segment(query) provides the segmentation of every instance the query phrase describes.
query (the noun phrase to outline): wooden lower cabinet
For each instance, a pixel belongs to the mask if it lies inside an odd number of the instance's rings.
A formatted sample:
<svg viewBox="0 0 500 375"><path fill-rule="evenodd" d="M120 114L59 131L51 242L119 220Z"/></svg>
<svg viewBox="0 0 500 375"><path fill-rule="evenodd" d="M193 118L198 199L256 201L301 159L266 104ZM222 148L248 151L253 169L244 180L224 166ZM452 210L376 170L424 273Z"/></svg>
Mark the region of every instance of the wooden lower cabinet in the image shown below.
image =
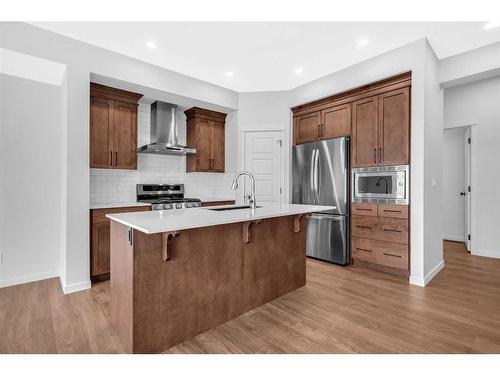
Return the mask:
<svg viewBox="0 0 500 375"><path fill-rule="evenodd" d="M93 282L110 279L110 221L105 215L107 214L118 213L142 211L150 211L150 206L137 206L135 207L123 207L117 208L95 209L90 210L91 227L90 240L91 244L90 251L90 271L91 279Z"/></svg>
<svg viewBox="0 0 500 375"><path fill-rule="evenodd" d="M367 266L382 271L394 274L409 277L409 231L408 206L387 204L352 203L351 235L352 233L351 242L353 264Z"/></svg>

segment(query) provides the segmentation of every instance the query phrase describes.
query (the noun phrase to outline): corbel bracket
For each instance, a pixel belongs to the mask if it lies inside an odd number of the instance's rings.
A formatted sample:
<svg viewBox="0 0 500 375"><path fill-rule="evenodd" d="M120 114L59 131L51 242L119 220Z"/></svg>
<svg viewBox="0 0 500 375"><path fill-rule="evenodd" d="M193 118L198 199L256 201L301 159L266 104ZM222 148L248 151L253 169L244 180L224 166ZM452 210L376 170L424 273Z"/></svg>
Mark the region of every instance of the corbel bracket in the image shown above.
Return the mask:
<svg viewBox="0 0 500 375"><path fill-rule="evenodd" d="M166 261L170 260L171 256L171 255L168 250L168 247L169 241L173 240L176 237L180 234L178 231L169 231L171 232L166 232L162 233L162 250L163 260Z"/></svg>
<svg viewBox="0 0 500 375"><path fill-rule="evenodd" d="M250 228L252 225L253 223L258 224L262 221L260 220L256 220L252 221L247 221L242 223L242 231L243 243L246 244L250 242L251 241Z"/></svg>
<svg viewBox="0 0 500 375"><path fill-rule="evenodd" d="M303 217L305 217L309 218L311 215L311 213L306 213L304 214L299 214L294 216L294 227L293 229L295 233L296 233L300 232L301 228L301 221Z"/></svg>

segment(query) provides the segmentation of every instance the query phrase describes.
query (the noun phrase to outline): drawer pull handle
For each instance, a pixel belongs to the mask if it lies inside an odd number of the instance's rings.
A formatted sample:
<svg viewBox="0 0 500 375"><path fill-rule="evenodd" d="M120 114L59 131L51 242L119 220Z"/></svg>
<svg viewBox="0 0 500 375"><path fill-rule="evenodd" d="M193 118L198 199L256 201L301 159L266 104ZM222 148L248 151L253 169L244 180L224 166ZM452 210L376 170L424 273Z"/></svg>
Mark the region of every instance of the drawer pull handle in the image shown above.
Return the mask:
<svg viewBox="0 0 500 375"><path fill-rule="evenodd" d="M370 252L371 254L372 250L362 248L356 247L356 249L361 251Z"/></svg>
<svg viewBox="0 0 500 375"><path fill-rule="evenodd" d="M399 258L403 257L401 255L397 255L384 252L383 254L387 256L395 257Z"/></svg>
<svg viewBox="0 0 500 375"><path fill-rule="evenodd" d="M384 209L383 211L385 212L396 213L402 213L402 211L400 210L388 210Z"/></svg>
<svg viewBox="0 0 500 375"><path fill-rule="evenodd" d="M366 208L356 208L356 210L361 211L372 211L372 209Z"/></svg>
<svg viewBox="0 0 500 375"><path fill-rule="evenodd" d="M394 232L400 233L403 231L399 230L389 229L384 228L383 230L385 231Z"/></svg>
<svg viewBox="0 0 500 375"><path fill-rule="evenodd" d="M372 230L372 227L368 226L362 226L358 225L355 227L363 229L368 229Z"/></svg>

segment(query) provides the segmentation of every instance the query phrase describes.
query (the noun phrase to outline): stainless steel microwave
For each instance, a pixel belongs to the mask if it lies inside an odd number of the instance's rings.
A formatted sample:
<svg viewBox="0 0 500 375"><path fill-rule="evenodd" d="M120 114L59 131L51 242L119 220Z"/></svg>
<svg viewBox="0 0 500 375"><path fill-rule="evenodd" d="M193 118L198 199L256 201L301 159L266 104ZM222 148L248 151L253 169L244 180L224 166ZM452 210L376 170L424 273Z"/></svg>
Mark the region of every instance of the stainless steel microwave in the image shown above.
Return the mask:
<svg viewBox="0 0 500 375"><path fill-rule="evenodd" d="M393 204L409 204L409 165L399 165L397 166L368 167L364 168L352 168L352 202L392 203Z"/></svg>

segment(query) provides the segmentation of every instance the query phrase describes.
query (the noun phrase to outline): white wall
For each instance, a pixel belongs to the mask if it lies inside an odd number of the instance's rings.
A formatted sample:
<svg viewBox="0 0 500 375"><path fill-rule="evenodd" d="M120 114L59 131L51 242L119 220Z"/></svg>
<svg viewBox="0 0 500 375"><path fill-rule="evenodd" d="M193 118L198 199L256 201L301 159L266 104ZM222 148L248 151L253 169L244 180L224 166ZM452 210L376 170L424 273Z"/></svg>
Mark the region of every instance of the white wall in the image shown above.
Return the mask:
<svg viewBox="0 0 500 375"><path fill-rule="evenodd" d="M465 84L482 79L494 77L500 75L500 42L498 42L470 51L441 60L439 66L439 80L443 87L449 87L461 84Z"/></svg>
<svg viewBox="0 0 500 375"><path fill-rule="evenodd" d="M61 239L60 234L63 228L61 175L63 170L63 125L61 117L61 87L10 76L0 75L0 85L3 95L0 101L0 112L2 120L0 142L1 175L0 180L0 249L3 253L3 262L0 266L0 286L4 286L58 276L60 265Z"/></svg>
<svg viewBox="0 0 500 375"><path fill-rule="evenodd" d="M424 147L423 151L424 157L424 243L424 285L444 267L442 237L443 212L442 207L442 180L443 116L443 91L438 82L438 59L427 41L425 45L424 104Z"/></svg>
<svg viewBox="0 0 500 375"><path fill-rule="evenodd" d="M465 192L465 126L460 128L444 129L443 151L443 238L448 240L457 241L465 241L465 197L460 196L460 192Z"/></svg>
<svg viewBox="0 0 500 375"><path fill-rule="evenodd" d="M479 125L471 127L471 153L472 165L471 188L472 192L471 201L471 254L500 257L500 220L498 214L500 210L500 201L498 194L500 183L500 170L498 166L500 158L500 107L500 77L493 78L446 89L444 95L444 120L445 128L453 127L457 124L463 124L464 120Z"/></svg>
<svg viewBox="0 0 500 375"><path fill-rule="evenodd" d="M0 47L61 63L67 66L67 90L66 141L65 172L66 176L65 187L67 194L65 221L66 241L64 245L66 255L65 276L62 280L65 293L89 287L89 217L88 213L90 192L89 155L89 81L92 73L174 94L237 110L238 96L236 92L121 55L108 51L22 23L10 23L2 22L0 26ZM7 163L15 156L8 155Z"/></svg>
<svg viewBox="0 0 500 375"><path fill-rule="evenodd" d="M283 146L285 150L290 150L285 153L283 166L284 170L284 200L289 201L290 159L292 143L291 112L288 103L288 92L284 91L276 91L272 92L239 93L238 113L238 150L242 150L238 154L238 169L243 169L244 163L244 131L283 131ZM243 189L238 189L238 194L237 198L239 202L243 202Z"/></svg>

